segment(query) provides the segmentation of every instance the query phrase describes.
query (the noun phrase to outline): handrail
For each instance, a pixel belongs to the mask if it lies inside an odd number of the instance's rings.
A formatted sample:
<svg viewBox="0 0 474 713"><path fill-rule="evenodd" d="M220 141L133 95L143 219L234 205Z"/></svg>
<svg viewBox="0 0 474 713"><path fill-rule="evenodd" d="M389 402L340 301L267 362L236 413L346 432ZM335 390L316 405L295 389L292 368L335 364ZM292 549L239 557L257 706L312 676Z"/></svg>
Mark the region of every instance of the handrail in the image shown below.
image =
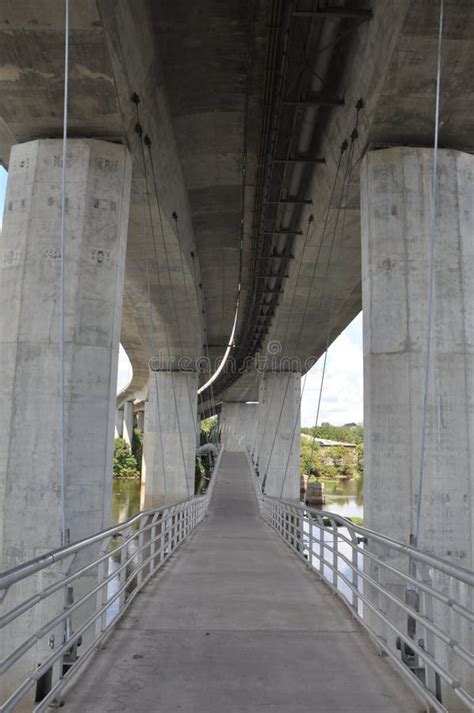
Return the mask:
<svg viewBox="0 0 474 713"><path fill-rule="evenodd" d="M93 534L87 537L65 546L60 547L0 573L0 590L7 588L13 584L37 572L42 569L60 561L78 552L83 549L122 532L124 530L148 516L158 514L167 510L172 510L173 514L179 506L187 504L188 500L184 500L169 506L163 506L153 509L153 508L142 511L132 516L124 522ZM207 497L204 495L194 499Z"/></svg>
<svg viewBox="0 0 474 713"><path fill-rule="evenodd" d="M222 449L216 459L208 488L204 494L172 505L142 511L123 522L0 573L0 631L11 644L0 662L0 674L16 672L9 680L9 699L0 703L1 713L9 713L35 688L44 675L49 674L47 689L33 708L34 713L41 713L59 695L112 630L137 594L195 528L207 515L222 456ZM7 608L9 596L12 590L20 601ZM86 647L79 657L76 650L81 644ZM119 545L112 548L112 542L117 543L117 538L123 538ZM79 595L74 599L74 588L77 584ZM30 629L30 621L35 621L35 628ZM30 617L25 625L23 617Z"/></svg>
<svg viewBox="0 0 474 713"><path fill-rule="evenodd" d="M378 647L398 669L423 700L439 713L446 713L452 702L444 704L446 698L453 697L464 704L467 711L474 710L474 642L472 638L474 588L474 573L468 569L412 547L371 529L357 525L341 515L265 495L248 450L246 455L253 478L261 516L282 538L298 557L341 599Z"/></svg>
<svg viewBox="0 0 474 713"><path fill-rule="evenodd" d="M281 502L290 507L308 512L317 516L328 517L344 526L348 527L365 537L370 537L372 540L389 546L400 553L408 556L422 563L435 568L447 575L455 577L460 581L469 586L474 586L474 572L460 565L454 565L450 562L444 559L418 549L370 529L363 526L357 525L350 520L342 516L332 512L318 509L308 506L303 506L284 499L273 498L265 494L266 499Z"/></svg>

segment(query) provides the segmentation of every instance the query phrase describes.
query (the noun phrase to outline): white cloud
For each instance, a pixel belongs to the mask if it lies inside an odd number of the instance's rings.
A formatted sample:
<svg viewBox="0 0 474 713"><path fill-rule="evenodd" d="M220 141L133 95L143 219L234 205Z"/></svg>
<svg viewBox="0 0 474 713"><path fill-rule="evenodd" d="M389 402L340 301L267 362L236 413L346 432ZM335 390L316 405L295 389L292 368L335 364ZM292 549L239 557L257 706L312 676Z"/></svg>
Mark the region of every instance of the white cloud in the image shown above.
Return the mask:
<svg viewBox="0 0 474 713"><path fill-rule="evenodd" d="M121 344L120 343L118 369L117 392L118 395L123 389L127 387L130 382L132 378L133 372L132 366L128 357L126 353Z"/></svg>
<svg viewBox="0 0 474 713"><path fill-rule="evenodd" d="M362 338L362 314L359 314L340 336L335 340L329 349L322 395L319 423L327 421L335 425L341 425L351 422L363 422L363 361ZM323 358L321 358L308 374L302 381L303 396L301 414L301 426L314 426L320 389ZM130 383L133 372L131 364L125 351L120 344L118 379L118 393Z"/></svg>
<svg viewBox="0 0 474 713"><path fill-rule="evenodd" d="M363 361L362 338L362 314L360 314L333 343L328 351L326 370L322 394L319 423L327 421L339 426L351 422L363 422ZM321 381L323 359L322 357L308 373L305 386L303 377L302 384L303 394L301 414L301 420L302 426L314 426L316 417Z"/></svg>

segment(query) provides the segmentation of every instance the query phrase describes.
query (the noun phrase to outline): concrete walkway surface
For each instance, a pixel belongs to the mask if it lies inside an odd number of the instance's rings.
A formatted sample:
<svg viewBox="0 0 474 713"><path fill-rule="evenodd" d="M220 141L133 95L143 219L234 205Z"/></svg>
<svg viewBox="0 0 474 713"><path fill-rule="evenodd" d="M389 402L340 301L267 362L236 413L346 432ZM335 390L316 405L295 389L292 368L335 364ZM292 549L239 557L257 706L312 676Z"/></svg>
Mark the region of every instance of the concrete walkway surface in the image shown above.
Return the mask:
<svg viewBox="0 0 474 713"><path fill-rule="evenodd" d="M248 465L244 453L224 453L209 515L133 604L105 646L66 695L66 709L70 713L338 713L417 713L423 709L384 659L378 656L360 626L351 618L346 608L290 550L260 518Z"/></svg>

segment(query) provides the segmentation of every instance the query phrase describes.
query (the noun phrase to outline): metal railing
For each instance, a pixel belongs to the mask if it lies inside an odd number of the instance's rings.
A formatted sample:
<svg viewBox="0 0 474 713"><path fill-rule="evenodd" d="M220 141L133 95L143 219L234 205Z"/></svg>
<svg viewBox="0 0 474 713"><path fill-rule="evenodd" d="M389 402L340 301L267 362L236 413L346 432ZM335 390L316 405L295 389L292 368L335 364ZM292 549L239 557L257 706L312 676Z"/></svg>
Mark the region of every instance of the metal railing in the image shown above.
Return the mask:
<svg viewBox="0 0 474 713"><path fill-rule="evenodd" d="M20 683L7 699L0 702L0 713L8 713L27 697L34 696L33 711L39 713L51 705L59 705L61 692L104 641L146 583L167 561L183 541L206 516L220 461L220 453L216 460L209 486L205 494L174 505L143 511L124 522L73 544L55 550L0 574L0 635L11 642L11 649L0 662L0 678L16 669L15 681L21 671ZM26 635L18 640L18 632Z"/></svg>
<svg viewBox="0 0 474 713"><path fill-rule="evenodd" d="M270 497L262 493L260 480L247 453L256 488L261 516L283 539L290 548L337 594L368 633L381 652L389 658L434 711L446 713L451 705L446 700L456 701L468 711L474 711L474 612L474 572L357 525L339 515Z"/></svg>

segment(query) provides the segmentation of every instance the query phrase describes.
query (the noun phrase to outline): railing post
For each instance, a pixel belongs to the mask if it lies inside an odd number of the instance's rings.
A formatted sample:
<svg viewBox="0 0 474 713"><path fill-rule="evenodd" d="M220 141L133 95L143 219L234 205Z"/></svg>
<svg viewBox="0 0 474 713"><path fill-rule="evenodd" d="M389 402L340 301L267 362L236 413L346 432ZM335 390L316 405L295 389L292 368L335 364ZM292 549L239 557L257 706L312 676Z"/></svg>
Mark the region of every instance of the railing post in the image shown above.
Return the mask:
<svg viewBox="0 0 474 713"><path fill-rule="evenodd" d="M332 573L332 581L333 585L337 588L338 578L338 533L337 524L335 520L331 520L332 529L333 533L332 566L333 566Z"/></svg>
<svg viewBox="0 0 474 713"><path fill-rule="evenodd" d="M143 565L145 550L140 550L144 543L144 535L143 528L145 523L145 519L141 519L139 525L138 543L137 562L138 569L137 576L137 589L141 589L143 578Z"/></svg>
<svg viewBox="0 0 474 713"><path fill-rule="evenodd" d="M161 523L162 521L160 513L156 513L152 519L152 525L150 539L151 539L150 554L150 571L153 575L157 569L156 558L156 545L157 537L159 537L162 532L162 528ZM160 540L160 545L162 545L162 540Z"/></svg>
<svg viewBox="0 0 474 713"><path fill-rule="evenodd" d="M441 700L441 694L439 677L430 665L428 660L424 659L425 669L425 685L433 694L439 700ZM433 624L434 621L434 604L432 595L425 591L420 598L420 612L426 620ZM424 626L424 637L423 648L435 659L435 637L432 631L428 628ZM418 563L417 569L420 578L423 583L431 585L432 583L428 568L424 565Z"/></svg>
<svg viewBox="0 0 474 713"><path fill-rule="evenodd" d="M357 533L350 528L349 533L352 544L351 549L351 559L352 563L351 572L351 581L356 591L352 590L352 606L358 614L359 600L358 594L360 581L358 574L359 569L358 560L358 554L357 548L359 543Z"/></svg>
<svg viewBox="0 0 474 713"><path fill-rule="evenodd" d="M112 552L108 557L98 564L97 577L99 585L101 583L107 578L109 574L111 558ZM96 596L96 611L100 610L107 602L108 598L108 584L104 583L98 590ZM95 633L97 639L100 636L107 626L107 609L105 609L102 615L96 619L95 626ZM111 540L111 538L107 538L103 543L99 551L99 556L103 556L109 551Z"/></svg>

